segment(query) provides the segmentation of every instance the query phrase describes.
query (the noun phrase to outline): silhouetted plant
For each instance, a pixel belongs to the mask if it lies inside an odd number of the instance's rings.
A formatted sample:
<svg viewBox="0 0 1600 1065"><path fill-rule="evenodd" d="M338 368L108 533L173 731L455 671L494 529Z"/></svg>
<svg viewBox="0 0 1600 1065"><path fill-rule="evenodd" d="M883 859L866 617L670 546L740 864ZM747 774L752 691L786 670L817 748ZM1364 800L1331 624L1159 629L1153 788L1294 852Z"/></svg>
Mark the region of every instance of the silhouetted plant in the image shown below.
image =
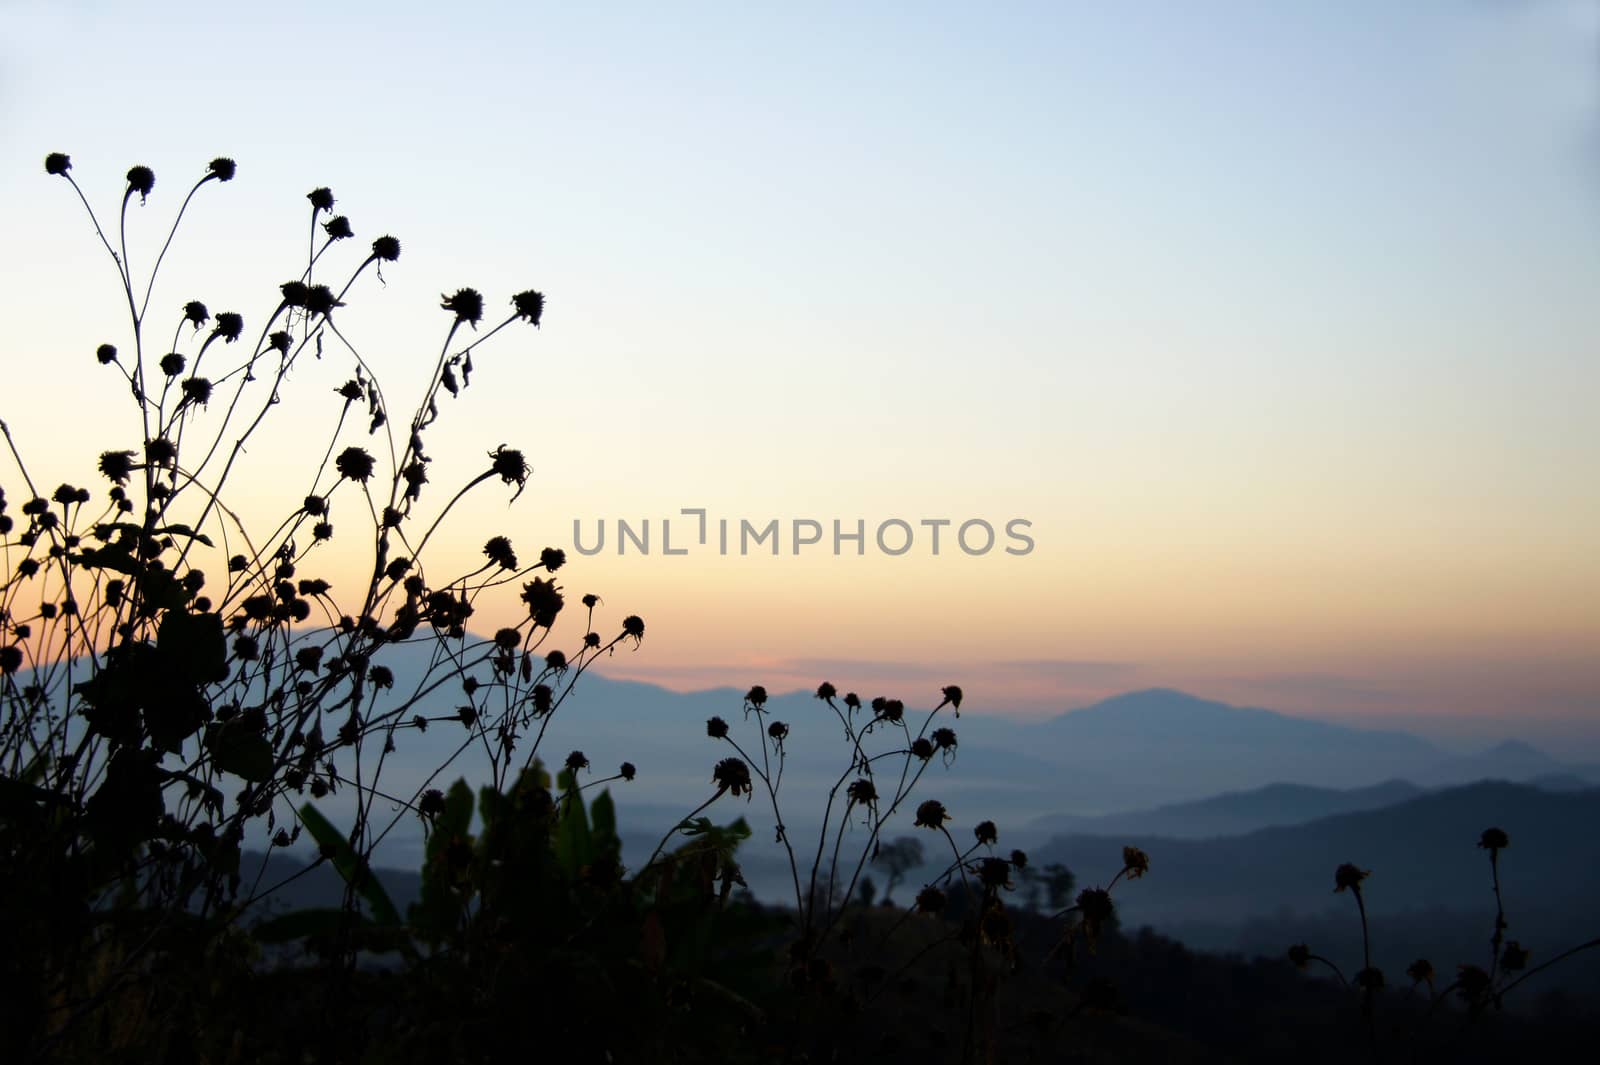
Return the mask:
<svg viewBox="0 0 1600 1065"><path fill-rule="evenodd" d="M1464 1005L1470 1018L1476 1019L1490 1009L1500 1010L1508 993L1535 974L1574 955L1600 945L1598 938L1564 950L1542 965L1529 969L1530 951L1517 941L1504 939L1509 925L1502 896L1499 854L1510 846L1509 834L1497 826L1483 830L1477 845L1488 853L1494 909L1487 967L1465 962L1457 967L1455 979L1440 989L1436 987L1437 973L1431 960L1419 957L1406 968L1407 999L1426 986L1429 1015L1455 997ZM1316 953L1305 942L1291 946L1286 954L1295 967L1304 971L1314 962L1332 971L1342 987L1358 989L1372 1051L1377 1054L1378 1027L1373 1018L1379 997L1386 986L1383 972L1372 964L1372 950L1363 887L1371 872L1347 862L1335 870L1335 892L1350 892L1356 903L1362 931L1362 968L1349 980L1336 963Z"/></svg>
<svg viewBox="0 0 1600 1065"><path fill-rule="evenodd" d="M594 631L594 597L585 597L584 636L567 652L546 647L567 599L554 577L566 558L554 547L521 564L508 536L488 537L482 565L461 574L434 571L433 538L467 492L494 479L521 494L530 473L524 453L502 443L440 507L424 509L433 464L426 445L446 400L469 389L485 344L520 321L539 326L546 301L532 289L509 298L510 312L479 333L486 301L471 287L442 297L449 325L414 410L399 420L372 366L336 320L364 278L399 260L400 241L383 235L355 255L335 286L322 281L355 230L325 187L310 193L310 248L251 335L241 314L190 300L178 307L169 340L151 332L172 305L153 300L162 264L191 202L208 185L232 180L236 164L216 158L188 190L155 257L142 272L129 251L130 205L153 196L156 175L144 165L130 169L109 233L60 152L44 166L77 194L112 264L130 322L126 339L97 348L95 362L128 389L132 414L98 460L104 490L37 484L9 427L0 423L25 499L14 521L0 492L4 576L0 581L0 788L7 981L6 1025L27 1053L60 1053L97 1013L180 952L226 942L253 905L280 887L243 862L247 847L269 855L309 831L348 884L342 918L319 925L346 966L375 941L362 925L395 931L402 924L370 873L372 851L400 819L424 808L436 819L452 817L425 784L407 798L383 790L385 762L407 736L436 726L460 729L452 760L471 748L483 754L495 790L530 771L552 718L591 664L644 634L643 621L630 616L608 637ZM288 398L297 366L336 352L352 369L324 411L326 445L303 473L305 488L273 530L246 528L228 500L256 487L238 484L239 458ZM333 537L365 543L368 569L362 584L343 597L314 568ZM520 585L526 617L485 641L467 632L482 596ZM340 833L299 799L347 791L354 799L354 824ZM385 660L397 644L430 647L422 677L404 677ZM305 395L292 403L316 413L322 401ZM378 820L380 803L399 810L385 825Z"/></svg>

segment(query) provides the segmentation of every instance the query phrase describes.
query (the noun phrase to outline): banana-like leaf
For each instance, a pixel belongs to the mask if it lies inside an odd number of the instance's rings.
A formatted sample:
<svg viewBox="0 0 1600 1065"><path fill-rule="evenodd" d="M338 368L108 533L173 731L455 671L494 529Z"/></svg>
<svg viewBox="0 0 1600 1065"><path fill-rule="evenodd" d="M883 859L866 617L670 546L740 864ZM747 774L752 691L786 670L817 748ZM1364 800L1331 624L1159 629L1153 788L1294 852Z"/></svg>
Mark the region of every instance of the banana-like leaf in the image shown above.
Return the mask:
<svg viewBox="0 0 1600 1065"><path fill-rule="evenodd" d="M353 885L370 908L374 920L378 925L399 926L402 922L397 909L364 858L356 853L348 841L309 801L300 808L300 818L307 830L326 853L330 853L335 868L347 883Z"/></svg>

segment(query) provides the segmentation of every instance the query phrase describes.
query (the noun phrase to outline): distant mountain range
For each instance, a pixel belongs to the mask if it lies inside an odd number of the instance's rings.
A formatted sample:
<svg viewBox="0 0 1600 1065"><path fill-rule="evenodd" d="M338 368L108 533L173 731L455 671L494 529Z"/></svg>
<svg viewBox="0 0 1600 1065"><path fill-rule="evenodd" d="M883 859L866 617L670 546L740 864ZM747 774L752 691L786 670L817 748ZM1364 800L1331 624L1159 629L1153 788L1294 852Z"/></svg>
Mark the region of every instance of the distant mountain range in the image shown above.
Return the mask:
<svg viewBox="0 0 1600 1065"><path fill-rule="evenodd" d="M1501 781L1486 781L1422 794L1399 803L1221 838L1179 839L1152 834L1060 835L1029 852L1034 862L1062 862L1079 873L1080 883L1105 882L1120 866L1122 845L1136 845L1151 855L1150 875L1116 888L1120 911L1127 925L1147 924L1201 949L1279 952L1302 938L1359 957L1361 927L1351 898L1333 892L1335 868L1346 861L1371 872L1362 892L1382 962L1394 972L1420 954L1445 962L1468 960L1484 964L1494 911L1488 856L1477 844L1483 829L1493 826L1506 830L1512 843L1500 856L1500 873L1510 926L1508 933L1544 957L1600 934L1600 837L1592 829L1600 818L1600 789L1553 791ZM1575 967L1580 985L1600 990L1600 965L1585 961ZM1265 792L1220 797L1222 810L1248 806Z"/></svg>
<svg viewBox="0 0 1600 1065"><path fill-rule="evenodd" d="M1015 845L1032 846L1057 833L1144 833L1185 837L1233 834L1396 802L1419 791L1491 777L1572 789L1600 782L1600 767L1565 764L1520 743L1510 742L1471 757L1452 756L1413 734L1351 727L1259 709L1240 708L1163 688L1120 695L1043 721L1024 722L987 712L972 698L959 718L943 710L938 722L955 728L959 742L950 765L936 757L920 782L915 797L943 800L963 833L980 820L993 819ZM658 835L711 793L711 768L732 749L707 737L705 723L713 714L725 718L748 756L759 758L764 738L742 712L743 687L686 693L607 677L604 661L579 681L573 695L552 718L540 756L557 763L571 750L583 750L598 778L626 760L638 766L635 782L611 784L625 834ZM819 820L828 789L844 774L850 756L837 717L808 692L773 694L769 714L788 723L783 792L785 822L797 833L810 831ZM464 777L476 784L486 776L482 751L469 746L444 772L431 774L462 746L462 727L441 721L424 733L404 732L386 763L386 790L398 794ZM718 818L746 817L755 831L749 856L754 863L777 856L771 811L765 802L724 799L708 812ZM424 674L429 650L425 645L384 648L381 659L396 672L395 694L413 688ZM417 853L421 826L402 823L388 839L398 865L408 865ZM454 712L460 690L447 684L427 712L441 716ZM934 699L911 697L906 715L915 734ZM910 831L913 803L900 811L889 835ZM349 796L334 795L324 803L335 818ZM850 688L850 677L834 677L842 691Z"/></svg>

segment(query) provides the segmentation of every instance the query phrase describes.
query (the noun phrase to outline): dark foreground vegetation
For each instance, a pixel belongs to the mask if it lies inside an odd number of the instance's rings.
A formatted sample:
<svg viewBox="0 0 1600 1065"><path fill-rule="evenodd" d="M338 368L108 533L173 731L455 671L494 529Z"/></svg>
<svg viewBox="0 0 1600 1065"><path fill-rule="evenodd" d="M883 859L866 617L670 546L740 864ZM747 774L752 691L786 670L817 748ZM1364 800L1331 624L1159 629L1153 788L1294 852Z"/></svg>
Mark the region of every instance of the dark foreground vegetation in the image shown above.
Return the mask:
<svg viewBox="0 0 1600 1065"><path fill-rule="evenodd" d="M381 235L333 287L322 282L355 234L326 187L311 192L308 254L257 330L198 301L151 304L159 267L193 198L236 175L232 160L216 158L188 192L149 267L136 271L127 229L156 184L148 167L128 171L114 227L104 227L60 153L44 166L80 197L114 267L131 334L92 355L133 406L127 425L110 427L93 488L39 483L2 422L13 469L0 496L0 767L0 1051L8 1061L248 1062L600 1061L1101 1061L1506 1059L1594 1038L1593 1016L1559 1010L1510 1016L1503 1000L1563 953L1535 956L1512 936L1499 900L1506 834L1491 827L1479 839L1496 887L1482 963L1385 974L1370 963L1362 867L1339 864L1333 879L1363 931L1361 959L1328 959L1301 943L1279 961L1220 961L1118 926L1116 896L1155 869L1137 846L1080 888L1057 866L1040 872L987 821L956 821L941 801L917 793L928 766L957 758L962 689L949 685L926 711L821 685L811 722L777 721L760 686L701 727L721 757L707 759L705 801L671 826L641 865L624 868L610 786L625 787L639 767L597 771L582 751L554 755L558 715L583 673L644 639L640 617L605 623L595 594L571 611L557 548L524 560L508 536L493 532L464 572L434 562L433 538L465 493L487 483L522 490L530 472L522 452L500 443L459 483L437 489L428 442L439 418L490 366L480 347L517 324L540 325L544 295L523 290L490 328L482 294L467 287L442 297L446 334L416 405L394 410L367 358L337 323L361 280L400 258L400 242ZM247 446L286 403L330 425L279 525L248 529L230 505ZM839 777L820 795L821 833L793 839L784 824L786 742L792 729L838 729ZM787 860L793 898L758 906L742 888L740 806L768 804ZM427 729L449 729L482 772L450 785L452 757L421 788L390 790L385 760ZM868 871L892 870L901 827L949 860L906 906L869 905ZM402 910L371 867L378 843L408 817L428 832L418 897ZM318 568L334 539L361 544L364 580L340 600ZM332 868L340 878L336 904L275 908L296 879ZM484 600L514 594L522 621L482 639L468 625ZM291 388L320 359L351 367L335 390L291 399ZM420 681L398 686L386 650L425 645L431 666ZM306 836L319 857L283 876L269 870ZM340 825L322 811L339 800L353 813Z"/></svg>

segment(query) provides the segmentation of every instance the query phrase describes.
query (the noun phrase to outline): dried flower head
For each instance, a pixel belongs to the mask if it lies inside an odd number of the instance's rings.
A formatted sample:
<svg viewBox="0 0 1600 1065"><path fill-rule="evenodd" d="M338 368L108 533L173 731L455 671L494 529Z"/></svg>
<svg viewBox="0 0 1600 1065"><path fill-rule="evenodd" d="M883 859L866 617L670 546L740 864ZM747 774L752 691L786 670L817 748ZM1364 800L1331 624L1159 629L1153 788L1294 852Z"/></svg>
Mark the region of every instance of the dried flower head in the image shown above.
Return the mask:
<svg viewBox="0 0 1600 1065"><path fill-rule="evenodd" d="M465 322L475 328L483 313L483 300L481 294L470 288L462 288L452 295L442 295L441 308L451 312L455 315L457 322Z"/></svg>
<svg viewBox="0 0 1600 1065"><path fill-rule="evenodd" d="M1384 979L1381 969L1374 967L1366 967L1356 973L1354 981L1357 986L1370 993L1381 991L1384 985Z"/></svg>
<svg viewBox="0 0 1600 1065"><path fill-rule="evenodd" d="M193 299L185 304L183 310L185 321L189 322L197 329L210 319L209 311L203 302Z"/></svg>
<svg viewBox="0 0 1600 1065"><path fill-rule="evenodd" d="M314 213L331 211L335 201L331 189L324 187L318 187L306 195L314 209Z"/></svg>
<svg viewBox="0 0 1600 1065"><path fill-rule="evenodd" d="M937 748L944 751L953 751L957 746L957 737L953 729L946 727L934 729L931 735L932 741Z"/></svg>
<svg viewBox="0 0 1600 1065"><path fill-rule="evenodd" d="M176 448L170 440L164 437L159 437L146 442L144 446L146 462L151 465L160 466L170 465L176 458Z"/></svg>
<svg viewBox="0 0 1600 1065"><path fill-rule="evenodd" d="M517 566L517 558L511 542L506 536L494 536L487 541L483 549L483 554L493 563L506 570L515 570Z"/></svg>
<svg viewBox="0 0 1600 1065"><path fill-rule="evenodd" d="M923 801L917 808L914 826L934 829L943 829L943 824L951 818L944 805L937 800L930 800Z"/></svg>
<svg viewBox="0 0 1600 1065"><path fill-rule="evenodd" d="M46 155L45 166L47 174L54 176L66 176L71 167L70 157L66 153L53 152Z"/></svg>
<svg viewBox="0 0 1600 1065"><path fill-rule="evenodd" d="M330 288L326 285L318 284L307 288L303 306L309 314L325 316L329 315L334 308L345 306L343 302L338 300Z"/></svg>
<svg viewBox="0 0 1600 1065"><path fill-rule="evenodd" d="M492 461L492 472L500 477L505 484L517 483L519 491L525 484L531 472L521 451L501 446L488 453Z"/></svg>
<svg viewBox="0 0 1600 1065"><path fill-rule="evenodd" d="M1124 846L1123 853L1124 874L1130 879L1138 879L1147 873L1149 869L1149 860L1147 854L1139 848L1131 846Z"/></svg>
<svg viewBox="0 0 1600 1065"><path fill-rule="evenodd" d="M1509 847L1509 837L1505 831L1497 827L1491 827L1482 832L1478 846L1488 850L1492 853Z"/></svg>
<svg viewBox="0 0 1600 1065"><path fill-rule="evenodd" d="M993 821L985 820L975 826L974 832L977 843L985 845L992 845L998 841L998 829Z"/></svg>
<svg viewBox="0 0 1600 1065"><path fill-rule="evenodd" d="M343 478L365 484L374 473L375 463L373 456L364 449L356 446L352 446L343 450L335 459L335 468Z"/></svg>
<svg viewBox="0 0 1600 1065"><path fill-rule="evenodd" d="M98 346L96 353L97 361L102 365L106 365L116 361L117 357L117 350L115 346L110 344L102 344Z"/></svg>
<svg viewBox="0 0 1600 1065"><path fill-rule="evenodd" d="M443 814L446 809L446 797L441 789L427 789L418 800L417 808L420 815L431 820Z"/></svg>
<svg viewBox="0 0 1600 1065"><path fill-rule="evenodd" d="M745 697L745 701L752 706L756 707L760 707L764 706L768 698L768 694L765 688L760 685L755 685L750 688Z"/></svg>
<svg viewBox="0 0 1600 1065"><path fill-rule="evenodd" d="M1004 859L992 857L985 857L978 862L976 870L980 881L987 888L1011 890L1012 886L1010 877L1012 866L1010 862Z"/></svg>
<svg viewBox="0 0 1600 1065"><path fill-rule="evenodd" d="M222 337L225 343L232 343L238 340L242 333L244 324L242 316L235 312L220 312L216 315L213 334Z"/></svg>
<svg viewBox="0 0 1600 1065"><path fill-rule="evenodd" d="M916 908L918 912L936 915L940 913L945 909L947 902L947 897L941 889L933 886L926 886L916 895Z"/></svg>
<svg viewBox="0 0 1600 1065"><path fill-rule="evenodd" d="M636 644L641 641L645 628L642 618L636 615L628 615L623 622L623 634L635 640Z"/></svg>
<svg viewBox="0 0 1600 1065"><path fill-rule="evenodd" d="M837 689L831 682L823 682L816 690L815 697L820 700L832 700L837 694Z"/></svg>
<svg viewBox="0 0 1600 1065"><path fill-rule="evenodd" d="M1517 941L1513 940L1506 943L1503 949L1500 961L1502 969L1507 972L1519 972L1526 968L1531 953Z"/></svg>
<svg viewBox="0 0 1600 1065"><path fill-rule="evenodd" d="M1013 866L1019 870L1025 869L1028 864L1028 858L1026 852L1019 849L1013 849L1010 855L1010 861Z"/></svg>
<svg viewBox="0 0 1600 1065"><path fill-rule="evenodd" d="M1336 883L1335 892L1342 892L1349 888L1359 893L1361 882L1370 875L1370 871L1363 870L1353 864L1346 863L1341 865L1336 869L1335 879Z"/></svg>
<svg viewBox="0 0 1600 1065"><path fill-rule="evenodd" d="M582 769L588 769L590 762L581 750L574 750L566 757L565 764L566 768L571 772L575 774Z"/></svg>
<svg viewBox="0 0 1600 1065"><path fill-rule="evenodd" d="M212 393L212 384L209 379L200 377L191 377L186 379L180 384L185 400L192 404L207 405Z"/></svg>
<svg viewBox="0 0 1600 1065"><path fill-rule="evenodd" d="M222 182L226 182L232 180L236 173L237 165L233 159L226 157L216 157L208 165L208 170L211 176Z"/></svg>
<svg viewBox="0 0 1600 1065"><path fill-rule="evenodd" d="M186 358L180 353L172 352L165 355L160 359L158 364L163 374L169 377L174 377L183 371L186 365Z"/></svg>
<svg viewBox="0 0 1600 1065"><path fill-rule="evenodd" d="M130 478L135 455L133 451L123 450L121 451L108 451L101 454L99 461L99 469L101 473L116 484L125 484Z"/></svg>
<svg viewBox="0 0 1600 1065"><path fill-rule="evenodd" d="M521 599L527 604L530 617L535 625L547 628L552 626L564 605L564 597L556 583L540 578L536 578L524 585Z"/></svg>
<svg viewBox="0 0 1600 1065"><path fill-rule="evenodd" d="M351 224L347 216L343 215L338 215L331 218L322 225L330 240L348 239L354 236Z"/></svg>
<svg viewBox="0 0 1600 1065"><path fill-rule="evenodd" d="M790 729L788 725L781 721L774 720L768 725L767 732L768 737L779 744L788 737Z"/></svg>
<svg viewBox="0 0 1600 1065"><path fill-rule="evenodd" d="M718 762L714 769L712 780L718 786L719 790L729 792L736 797L742 794L748 797L753 791L750 772L746 763L741 758L731 757Z"/></svg>
<svg viewBox="0 0 1600 1065"><path fill-rule="evenodd" d="M545 301L543 294L532 290L528 290L515 295L512 300L517 317L525 320L538 327L540 323Z"/></svg>
<svg viewBox="0 0 1600 1065"><path fill-rule="evenodd" d="M390 262L396 261L400 255L401 245L397 238L385 234L372 242L372 256L380 260Z"/></svg>
<svg viewBox="0 0 1600 1065"><path fill-rule="evenodd" d="M1434 983L1435 971L1430 961L1426 959L1416 959L1406 970L1406 975L1415 983L1427 983L1431 988Z"/></svg>
<svg viewBox="0 0 1600 1065"><path fill-rule="evenodd" d="M847 797L850 801L859 805L870 805L876 803L878 796L875 786L872 780L865 778L858 778L847 787Z"/></svg>
<svg viewBox="0 0 1600 1065"><path fill-rule="evenodd" d="M1093 929L1097 928L1110 920L1114 913L1114 904L1110 893L1102 888L1088 888L1081 891L1076 900L1077 907L1086 925Z"/></svg>
<svg viewBox="0 0 1600 1065"><path fill-rule="evenodd" d="M852 711L859 710L862 705L860 698L855 692L847 692L843 698L843 701L848 709Z"/></svg>
<svg viewBox="0 0 1600 1065"><path fill-rule="evenodd" d="M1306 943L1291 945L1287 953L1288 958L1295 967L1302 970L1308 967L1313 954Z"/></svg>
<svg viewBox="0 0 1600 1065"><path fill-rule="evenodd" d="M630 762L625 761L621 764L618 775L625 781L631 781L635 779L636 773L636 767Z"/></svg>
<svg viewBox="0 0 1600 1065"><path fill-rule="evenodd" d="M918 737L912 744L910 749L912 754L923 761L928 761L935 754L936 749L932 741L925 737Z"/></svg>
<svg viewBox="0 0 1600 1065"><path fill-rule="evenodd" d="M564 551L558 548L546 547L540 552L540 565L549 572L553 572L559 569L564 565L566 558Z"/></svg>
<svg viewBox="0 0 1600 1065"><path fill-rule="evenodd" d="M136 165L127 172L128 191L126 196L136 192L140 195L142 204L153 189L155 178L153 171L148 166Z"/></svg>
<svg viewBox="0 0 1600 1065"><path fill-rule="evenodd" d="M727 722L719 716L714 716L707 720L706 729L707 735L714 739L722 739L727 737L729 733L729 727Z"/></svg>
<svg viewBox="0 0 1600 1065"><path fill-rule="evenodd" d="M943 687L941 691L944 702L948 703L955 709L959 711L963 696L962 690L959 686L951 685Z"/></svg>

